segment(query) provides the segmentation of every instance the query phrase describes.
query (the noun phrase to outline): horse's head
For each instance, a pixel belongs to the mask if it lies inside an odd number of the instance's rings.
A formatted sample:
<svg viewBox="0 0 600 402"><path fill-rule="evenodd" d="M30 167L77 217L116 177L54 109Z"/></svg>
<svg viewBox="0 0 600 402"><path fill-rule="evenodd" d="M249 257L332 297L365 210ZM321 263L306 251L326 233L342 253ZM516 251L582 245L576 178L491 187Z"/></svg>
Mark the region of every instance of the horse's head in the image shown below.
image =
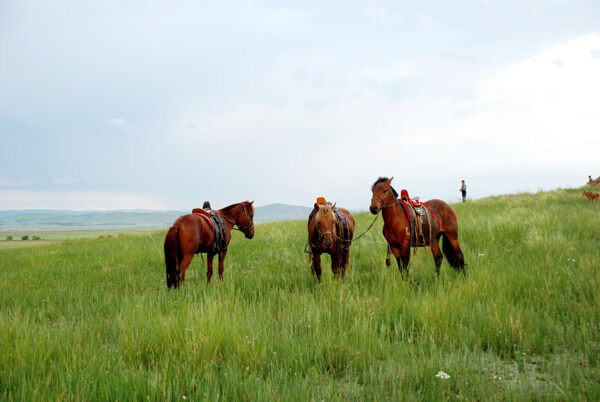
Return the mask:
<svg viewBox="0 0 600 402"><path fill-rule="evenodd" d="M398 194L395 190L391 185L393 177L389 179L385 177L379 177L372 187L373 196L371 200L370 210L372 214L377 214L384 208L395 203L398 196Z"/></svg>
<svg viewBox="0 0 600 402"><path fill-rule="evenodd" d="M315 204L315 208L318 209L314 219L319 237L322 241L324 249L329 249L333 246L336 235L336 230L334 210L336 205L331 206L327 204Z"/></svg>
<svg viewBox="0 0 600 402"><path fill-rule="evenodd" d="M244 234L247 239L252 239L254 236L254 222L253 224L254 211L253 202L246 201L242 203L243 205L244 213L240 214L236 222L239 228Z"/></svg>

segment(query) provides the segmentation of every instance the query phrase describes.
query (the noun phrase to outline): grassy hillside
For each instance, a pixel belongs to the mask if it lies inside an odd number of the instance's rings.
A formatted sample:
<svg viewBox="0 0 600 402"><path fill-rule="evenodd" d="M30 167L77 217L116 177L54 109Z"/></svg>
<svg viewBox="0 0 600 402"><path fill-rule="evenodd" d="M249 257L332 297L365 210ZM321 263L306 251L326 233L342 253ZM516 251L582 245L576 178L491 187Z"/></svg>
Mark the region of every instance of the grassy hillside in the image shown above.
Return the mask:
<svg viewBox="0 0 600 402"><path fill-rule="evenodd" d="M320 286L310 274L308 256L302 252L307 238L305 221L258 224L254 240L246 240L236 231L226 262L224 282L205 283L205 268L199 256L194 259L184 287L178 291L166 290L162 248L164 232L114 238L74 241L33 248L0 249L0 398L43 400L101 399L199 400L204 399L280 400L380 399L600 399L600 275L599 270L600 204L587 204L579 189L498 197L455 205L459 218L460 238L468 266L467 278L453 271L445 261L436 281L432 257L421 249L411 258L410 279L403 281L396 266L385 268L385 242L381 234L381 217L367 235L353 244L349 276L336 281L327 268ZM374 218L369 213L357 216L357 233L362 233Z"/></svg>

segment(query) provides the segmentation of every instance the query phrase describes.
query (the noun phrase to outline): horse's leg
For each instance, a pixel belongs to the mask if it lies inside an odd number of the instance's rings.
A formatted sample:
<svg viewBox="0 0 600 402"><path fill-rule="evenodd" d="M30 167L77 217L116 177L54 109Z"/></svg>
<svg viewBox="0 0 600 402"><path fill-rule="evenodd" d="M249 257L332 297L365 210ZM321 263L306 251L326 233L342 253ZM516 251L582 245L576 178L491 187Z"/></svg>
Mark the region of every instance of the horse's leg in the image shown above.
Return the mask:
<svg viewBox="0 0 600 402"><path fill-rule="evenodd" d="M211 252L208 252L207 255L207 283L211 283L210 282L213 272L213 259L215 254Z"/></svg>
<svg viewBox="0 0 600 402"><path fill-rule="evenodd" d="M227 253L227 251L225 251L219 253L219 264L218 268L219 272L219 278L222 282L223 281L224 263L225 258Z"/></svg>
<svg viewBox="0 0 600 402"><path fill-rule="evenodd" d="M185 280L185 273L191 262L194 255L193 253L191 254L184 254L183 258L180 265L180 284L183 284Z"/></svg>
<svg viewBox="0 0 600 402"><path fill-rule="evenodd" d="M410 247L407 243L403 248L398 248L394 246L390 247L392 252L396 258L398 265L400 271L404 280L405 274L408 275L408 267L410 260Z"/></svg>
<svg viewBox="0 0 600 402"><path fill-rule="evenodd" d="M350 256L350 249L348 248L343 251L341 261L341 276L344 277L346 272L346 270L349 264Z"/></svg>
<svg viewBox="0 0 600 402"><path fill-rule="evenodd" d="M337 253L332 253L330 254L331 260L331 266L332 272L334 275L334 277L338 277L340 268L340 257L338 253L336 252Z"/></svg>
<svg viewBox="0 0 600 402"><path fill-rule="evenodd" d="M439 238L436 237L434 241L432 243L430 249L432 253L434 259L436 272L436 277L439 277L440 268L443 258L439 245Z"/></svg>
<svg viewBox="0 0 600 402"><path fill-rule="evenodd" d="M320 253L313 252L312 264L311 266L312 270L316 275L319 282L320 284L321 280L321 271L322 273L321 266L321 257Z"/></svg>

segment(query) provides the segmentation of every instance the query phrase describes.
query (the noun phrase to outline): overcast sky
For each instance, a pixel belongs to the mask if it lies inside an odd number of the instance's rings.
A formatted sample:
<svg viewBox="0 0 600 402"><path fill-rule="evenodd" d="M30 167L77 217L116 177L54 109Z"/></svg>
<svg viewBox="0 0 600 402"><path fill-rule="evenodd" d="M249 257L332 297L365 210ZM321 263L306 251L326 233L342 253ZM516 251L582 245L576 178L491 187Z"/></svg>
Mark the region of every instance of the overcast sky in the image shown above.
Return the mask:
<svg viewBox="0 0 600 402"><path fill-rule="evenodd" d="M597 0L469 1L233 1L229 2L126 0L0 0L0 209L190 209L209 199L217 209L242 200L255 200L256 205L283 203L311 206L319 195L353 210L367 210L371 196L370 186L380 176L394 176L394 186L422 199L439 198L453 203L459 200L460 179L466 179L469 197L583 186L588 176L600 176L600 4Z"/></svg>

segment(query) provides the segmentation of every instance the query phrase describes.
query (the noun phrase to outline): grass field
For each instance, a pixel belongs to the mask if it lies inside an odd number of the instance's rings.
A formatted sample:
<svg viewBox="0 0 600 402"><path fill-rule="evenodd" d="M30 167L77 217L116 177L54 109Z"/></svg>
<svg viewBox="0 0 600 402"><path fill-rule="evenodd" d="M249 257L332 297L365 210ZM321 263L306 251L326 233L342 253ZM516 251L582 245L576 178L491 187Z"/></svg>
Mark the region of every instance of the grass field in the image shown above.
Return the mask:
<svg viewBox="0 0 600 402"><path fill-rule="evenodd" d="M439 280L435 278L433 258L421 248L411 259L410 278L403 281L396 265L385 267L386 244L381 233L381 217L369 233L353 244L349 276L339 281L325 268L321 286L311 275L308 257L303 251L307 238L305 221L258 224L253 241L235 232L226 263L224 282L205 283L205 267L198 255L187 272L186 283L179 291L166 291L162 246L165 232L51 243L40 247L0 248L0 400L332 400L551 399L600 400L600 204L589 204L577 189L487 198L454 206L459 216L460 238L468 268L467 278L453 271L444 260ZM358 235L368 227L374 217L367 213L356 216Z"/></svg>
<svg viewBox="0 0 600 402"><path fill-rule="evenodd" d="M108 227L103 229L88 229L84 228L70 229L32 229L6 230L0 231L0 249L5 248L30 247L34 246L49 245L58 242L63 242L72 240L89 239L97 238L99 239L123 236L128 235L156 232L158 228L145 228L141 227L127 228ZM27 236L27 240L22 240L23 236Z"/></svg>

